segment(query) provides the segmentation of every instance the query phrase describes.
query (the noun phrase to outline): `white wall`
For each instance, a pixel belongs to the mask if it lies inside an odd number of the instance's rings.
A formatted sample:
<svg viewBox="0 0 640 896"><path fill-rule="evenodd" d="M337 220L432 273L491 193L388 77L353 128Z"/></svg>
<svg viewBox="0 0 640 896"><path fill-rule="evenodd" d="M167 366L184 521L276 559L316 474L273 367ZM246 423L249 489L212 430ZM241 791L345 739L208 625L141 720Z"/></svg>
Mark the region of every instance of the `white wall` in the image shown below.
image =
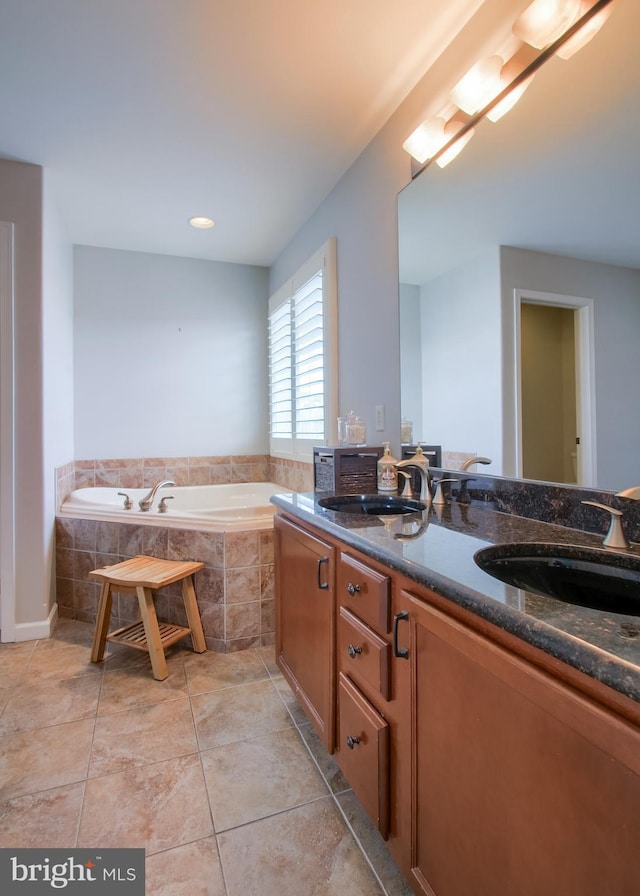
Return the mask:
<svg viewBox="0 0 640 896"><path fill-rule="evenodd" d="M491 458L493 464L486 471L499 475L502 471L502 422L501 407L502 385L499 255L498 249L423 286L421 292L422 355L423 363L423 430L421 437L426 443L442 445L443 451L482 455Z"/></svg>
<svg viewBox="0 0 640 896"><path fill-rule="evenodd" d="M74 252L75 331L74 335L75 455L76 459L184 456L268 453L267 412L267 270L263 268L133 252L76 246Z"/></svg>
<svg viewBox="0 0 640 896"><path fill-rule="evenodd" d="M15 307L14 318L15 414L16 418L15 447L16 510L15 515L15 617L17 636L21 640L20 628L46 618L50 597L50 578L46 560L50 536L49 525L44 516L45 474L43 456L42 259L42 169L38 166L0 159L0 219L14 223L14 277Z"/></svg>
<svg viewBox="0 0 640 896"><path fill-rule="evenodd" d="M640 381L640 353L637 343L637 335L640 331L640 271L507 247L501 247L501 264L502 314L505 338L504 354L505 364L504 410L505 418L505 444L513 442L515 396L513 392L514 348L513 343L513 320L514 292L515 288L594 299L594 346L595 352L597 459L597 483L600 488L617 490L639 483L637 456L640 443L640 416L637 412L637 386Z"/></svg>
<svg viewBox="0 0 640 896"><path fill-rule="evenodd" d="M56 503L54 469L73 460L73 281L72 248L70 240L58 212L55 199L50 190L48 173L44 170L43 175L42 305L43 425L44 505L46 574L51 583L50 595L55 594L54 535ZM46 607L51 605L53 597L49 597Z"/></svg>

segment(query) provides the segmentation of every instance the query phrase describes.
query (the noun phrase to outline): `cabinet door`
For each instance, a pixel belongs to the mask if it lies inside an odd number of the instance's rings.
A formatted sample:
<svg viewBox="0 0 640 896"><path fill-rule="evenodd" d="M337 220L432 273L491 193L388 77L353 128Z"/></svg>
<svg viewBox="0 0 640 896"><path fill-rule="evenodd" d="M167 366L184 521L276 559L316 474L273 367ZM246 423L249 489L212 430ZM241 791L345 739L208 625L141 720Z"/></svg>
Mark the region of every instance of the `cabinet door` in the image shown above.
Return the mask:
<svg viewBox="0 0 640 896"><path fill-rule="evenodd" d="M412 863L415 882L427 896L540 896L545 893L566 896L629 896L640 891L640 734L637 729L526 662L404 592L410 623L410 654L414 708L412 739L414 804L412 810Z"/></svg>
<svg viewBox="0 0 640 896"><path fill-rule="evenodd" d="M335 549L291 522L276 516L274 522L276 617L276 661L322 740L329 750L333 752L335 719L335 622L334 609L335 587Z"/></svg>

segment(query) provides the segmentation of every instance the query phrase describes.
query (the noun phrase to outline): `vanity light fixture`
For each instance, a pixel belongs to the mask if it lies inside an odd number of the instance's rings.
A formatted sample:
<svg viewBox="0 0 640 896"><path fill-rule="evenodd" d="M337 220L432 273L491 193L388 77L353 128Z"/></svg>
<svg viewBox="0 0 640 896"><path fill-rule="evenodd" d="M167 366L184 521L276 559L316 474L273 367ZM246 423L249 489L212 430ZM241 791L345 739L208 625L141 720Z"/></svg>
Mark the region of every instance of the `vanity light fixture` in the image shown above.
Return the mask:
<svg viewBox="0 0 640 896"><path fill-rule="evenodd" d="M565 60L570 58L590 41L605 23L612 11L612 4L603 8L592 17L571 37L566 40L560 48L556 51L556 55ZM579 16L581 18L592 4L586 0L582 0Z"/></svg>
<svg viewBox="0 0 640 896"><path fill-rule="evenodd" d="M476 63L463 77L454 88L450 97L451 101L464 112L471 115L477 112L483 108L507 86L502 83L501 74L504 64L502 57L498 55L493 55Z"/></svg>
<svg viewBox="0 0 640 896"><path fill-rule="evenodd" d="M514 34L524 42L537 49L542 49L557 40L577 19L580 9L581 0L534 0L518 18L514 24L513 29Z"/></svg>
<svg viewBox="0 0 640 896"><path fill-rule="evenodd" d="M214 226L214 222L211 218L204 216L194 216L189 219L189 224L193 227L199 229L209 229Z"/></svg>
<svg viewBox="0 0 640 896"><path fill-rule="evenodd" d="M503 55L497 54L475 64L458 83L449 98L467 117L466 122L435 117L422 122L401 146L421 165L434 161L442 168L459 154L473 134L475 125L485 116L495 123L515 105L531 83L537 70L554 54L567 59L592 39L609 16L614 0L534 0L512 26L515 37L540 51L535 59L523 70L519 70L518 54L510 55L511 51L500 50ZM510 62L502 62L505 55L510 58ZM450 107L446 114L452 114Z"/></svg>

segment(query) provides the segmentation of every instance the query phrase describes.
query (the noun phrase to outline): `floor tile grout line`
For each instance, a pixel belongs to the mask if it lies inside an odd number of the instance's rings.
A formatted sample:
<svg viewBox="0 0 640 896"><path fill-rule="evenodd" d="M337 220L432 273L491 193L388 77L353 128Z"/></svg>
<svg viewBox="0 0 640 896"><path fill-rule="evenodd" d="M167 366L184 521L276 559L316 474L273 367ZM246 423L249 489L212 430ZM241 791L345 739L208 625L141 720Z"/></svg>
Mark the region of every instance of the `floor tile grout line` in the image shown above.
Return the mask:
<svg viewBox="0 0 640 896"><path fill-rule="evenodd" d="M222 830L216 832L216 837L243 829L267 820L278 817L325 800L332 794L324 794L293 805L285 807L261 816L231 826Z"/></svg>
<svg viewBox="0 0 640 896"><path fill-rule="evenodd" d="M189 697L192 698L203 697L210 694L221 694L224 692L237 690L237 688L244 687L252 684L256 684L261 682L272 681L268 676L264 678L252 679L243 682L239 682L233 685L221 687L215 687L209 690L195 692L193 693L189 692Z"/></svg>
<svg viewBox="0 0 640 896"><path fill-rule="evenodd" d="M198 759L203 780L211 822L212 830L215 837L216 834L215 819L202 757L203 751L201 747L196 718L190 693L188 696L191 716L195 737L195 741L198 754ZM221 861L220 851L216 840L216 847L218 852L219 860ZM185 677L187 680L187 692L188 690L188 676L185 668Z"/></svg>
<svg viewBox="0 0 640 896"><path fill-rule="evenodd" d="M103 774L92 776L87 775L86 778L74 783L80 783L83 781L87 783L96 783L120 775L124 775L133 771L152 768L163 763L168 763L183 759L190 757L199 756L199 752L197 749L192 751L174 756L157 759L138 764L128 766L110 771Z"/></svg>
<svg viewBox="0 0 640 896"><path fill-rule="evenodd" d="M88 778L82 782L82 797L80 803L80 809L78 813L74 843L74 847L77 848L80 836L82 821L83 818Z"/></svg>
<svg viewBox="0 0 640 896"><path fill-rule="evenodd" d="M84 807L84 800L86 792L86 784L89 779L96 731L98 719L101 696L104 685L104 668L100 672L101 677L100 686L97 699L96 701L92 732L90 741L85 779L85 783L83 791L83 796L80 817L82 817L82 811Z"/></svg>
<svg viewBox="0 0 640 896"><path fill-rule="evenodd" d="M368 853L364 845L350 821L335 793L331 793L333 800L351 835L378 883L381 891L381 896L388 896L388 891L380 877L377 870ZM346 791L340 792L345 793Z"/></svg>
<svg viewBox="0 0 640 896"><path fill-rule="evenodd" d="M92 718L93 713L83 716L75 717L62 720L53 720L44 724L40 724L29 727L16 728L15 730L3 732L0 729L0 739L4 737L9 737L30 732L34 732L54 728L58 726L75 722L86 721ZM0 713L0 721L1 723L5 711L10 701L7 701L7 703Z"/></svg>
<svg viewBox="0 0 640 896"><path fill-rule="evenodd" d="M211 821L212 833L215 842L218 859L226 894L228 891L223 865L222 857L218 841L214 811L212 803L202 758L202 750L198 749L198 759L203 781L204 789L206 795L208 808ZM194 727L196 730L196 740L197 738L197 729L194 718Z"/></svg>
<svg viewBox="0 0 640 896"><path fill-rule="evenodd" d="M152 707L158 707L183 700L189 700L189 695L185 693L169 697L165 700L149 702L143 701L135 703L106 712L101 712L98 704L97 719L105 719L138 709L148 709Z"/></svg>

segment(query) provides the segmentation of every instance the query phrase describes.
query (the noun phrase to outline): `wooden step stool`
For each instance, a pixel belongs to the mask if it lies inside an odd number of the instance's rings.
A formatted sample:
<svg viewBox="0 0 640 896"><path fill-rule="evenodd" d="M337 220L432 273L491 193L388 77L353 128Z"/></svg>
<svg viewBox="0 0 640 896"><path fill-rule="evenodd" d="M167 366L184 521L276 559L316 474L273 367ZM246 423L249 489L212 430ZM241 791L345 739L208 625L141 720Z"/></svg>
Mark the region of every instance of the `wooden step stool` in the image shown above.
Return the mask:
<svg viewBox="0 0 640 896"><path fill-rule="evenodd" d="M193 583L193 575L205 565L201 562L185 561L174 561L139 555L131 559L90 572L88 576L101 580L102 585L91 656L91 661L97 663L103 659L106 641L120 642L149 653L154 677L158 680L165 680L168 675L164 649L191 633L194 652L201 653L207 650ZM157 621L154 603L154 591L178 581L182 581L182 594L189 628ZM138 597L141 619L108 635L108 629L112 604L112 589L126 593L135 593Z"/></svg>

